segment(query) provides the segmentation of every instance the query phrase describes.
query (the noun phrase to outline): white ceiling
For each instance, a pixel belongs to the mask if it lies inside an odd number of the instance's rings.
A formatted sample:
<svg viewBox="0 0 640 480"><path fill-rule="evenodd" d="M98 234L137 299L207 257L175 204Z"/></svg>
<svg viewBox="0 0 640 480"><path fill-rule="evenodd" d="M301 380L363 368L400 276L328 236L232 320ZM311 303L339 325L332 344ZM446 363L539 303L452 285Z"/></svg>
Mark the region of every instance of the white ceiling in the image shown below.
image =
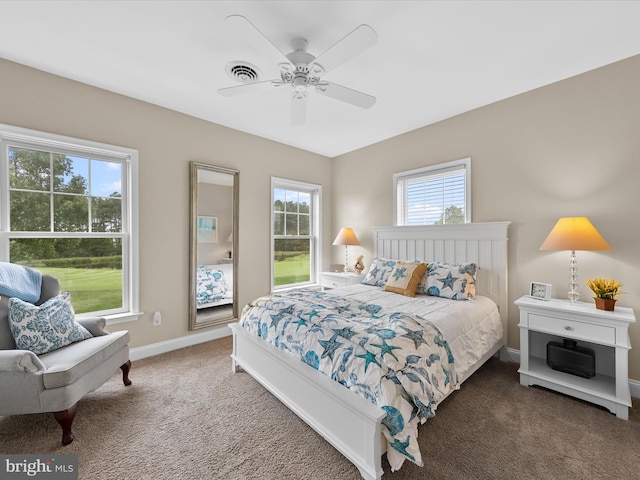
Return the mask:
<svg viewBox="0 0 640 480"><path fill-rule="evenodd" d="M640 53L640 1L190 1L0 1L0 57L309 151L333 157L464 112ZM283 61L261 45L245 41L223 21L229 14L243 14L282 51L289 52L292 38L306 37L309 51L316 56L361 24L369 24L378 34L377 44L327 74L323 79L377 96L377 103L368 111L310 92L306 124L291 126L289 92L285 87L231 98L218 95L217 88L238 85L225 74L225 64L237 60L249 62L260 68L263 79L278 78L277 62Z"/></svg>

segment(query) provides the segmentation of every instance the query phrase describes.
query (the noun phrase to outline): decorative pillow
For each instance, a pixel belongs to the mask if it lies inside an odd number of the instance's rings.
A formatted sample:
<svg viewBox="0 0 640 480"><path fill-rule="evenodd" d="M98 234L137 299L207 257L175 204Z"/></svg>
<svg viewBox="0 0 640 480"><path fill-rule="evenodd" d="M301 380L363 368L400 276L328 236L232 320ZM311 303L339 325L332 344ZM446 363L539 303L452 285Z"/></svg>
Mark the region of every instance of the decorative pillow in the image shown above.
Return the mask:
<svg viewBox="0 0 640 480"><path fill-rule="evenodd" d="M454 300L466 300L475 297L475 287L477 266L475 263L459 264L452 264L437 262L429 263L427 273L418 286L417 293L453 299Z"/></svg>
<svg viewBox="0 0 640 480"><path fill-rule="evenodd" d="M396 260L381 258L374 258L371 264L368 272L361 283L379 287L384 287L393 269L397 262Z"/></svg>
<svg viewBox="0 0 640 480"><path fill-rule="evenodd" d="M414 297L416 293L416 288L427 270L427 263L422 263L395 262L396 263L386 283L383 288L383 290L401 294L410 297Z"/></svg>
<svg viewBox="0 0 640 480"><path fill-rule="evenodd" d="M225 279L224 274L220 269L205 265L198 265L197 270L196 304L201 305L207 304L221 299L225 297L229 289Z"/></svg>
<svg viewBox="0 0 640 480"><path fill-rule="evenodd" d="M63 292L38 306L13 297L9 301L9 325L18 349L29 350L38 355L53 351L72 343L92 338L92 334L74 319L75 314L71 304L69 292Z"/></svg>

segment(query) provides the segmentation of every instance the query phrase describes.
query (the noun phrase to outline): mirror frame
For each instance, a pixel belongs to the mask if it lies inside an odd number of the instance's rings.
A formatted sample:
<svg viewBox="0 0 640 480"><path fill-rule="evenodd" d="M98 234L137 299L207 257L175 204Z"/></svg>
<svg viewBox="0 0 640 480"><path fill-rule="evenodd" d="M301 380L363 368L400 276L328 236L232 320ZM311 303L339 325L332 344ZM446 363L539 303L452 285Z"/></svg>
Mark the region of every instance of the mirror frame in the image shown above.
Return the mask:
<svg viewBox="0 0 640 480"><path fill-rule="evenodd" d="M190 243L189 254L190 258L189 265L189 331L219 325L224 325L238 319L238 250L239 174L238 170L190 161ZM198 312L196 306L196 276L198 260L197 228L198 206L198 174L199 170L203 170L232 175L233 179L232 196L232 218L233 222L232 231L233 280L233 302L231 315L198 321Z"/></svg>

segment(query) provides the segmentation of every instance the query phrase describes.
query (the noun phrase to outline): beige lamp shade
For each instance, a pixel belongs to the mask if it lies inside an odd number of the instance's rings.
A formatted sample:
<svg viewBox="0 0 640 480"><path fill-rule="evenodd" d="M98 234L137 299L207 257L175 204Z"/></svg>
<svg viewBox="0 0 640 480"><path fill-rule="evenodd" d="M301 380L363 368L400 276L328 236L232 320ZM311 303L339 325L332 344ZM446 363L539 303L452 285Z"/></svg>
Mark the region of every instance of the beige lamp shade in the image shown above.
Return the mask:
<svg viewBox="0 0 640 480"><path fill-rule="evenodd" d="M587 217L567 217L559 219L539 249L542 250L567 250L574 251L578 250L589 251L610 251L611 248Z"/></svg>
<svg viewBox="0 0 640 480"><path fill-rule="evenodd" d="M344 246L353 245L361 245L353 229L346 227L340 230L333 243L333 245L346 245Z"/></svg>

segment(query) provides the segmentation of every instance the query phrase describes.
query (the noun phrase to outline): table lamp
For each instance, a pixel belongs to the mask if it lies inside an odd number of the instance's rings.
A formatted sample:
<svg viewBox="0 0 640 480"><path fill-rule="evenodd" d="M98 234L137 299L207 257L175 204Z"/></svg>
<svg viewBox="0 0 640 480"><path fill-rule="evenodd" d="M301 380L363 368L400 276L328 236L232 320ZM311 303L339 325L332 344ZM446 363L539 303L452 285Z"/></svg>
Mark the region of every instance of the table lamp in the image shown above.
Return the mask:
<svg viewBox="0 0 640 480"><path fill-rule="evenodd" d="M352 228L344 227L343 226L334 240L333 245L345 245L345 260L344 271L345 273L349 271L348 264L348 246L353 245L361 245L355 233Z"/></svg>
<svg viewBox="0 0 640 480"><path fill-rule="evenodd" d="M568 297L572 302L576 302L580 296L577 290L577 262L575 252L577 250L592 251L610 251L611 248L587 217L566 217L559 219L539 249L542 250L567 250L571 251L570 264L570 280Z"/></svg>

